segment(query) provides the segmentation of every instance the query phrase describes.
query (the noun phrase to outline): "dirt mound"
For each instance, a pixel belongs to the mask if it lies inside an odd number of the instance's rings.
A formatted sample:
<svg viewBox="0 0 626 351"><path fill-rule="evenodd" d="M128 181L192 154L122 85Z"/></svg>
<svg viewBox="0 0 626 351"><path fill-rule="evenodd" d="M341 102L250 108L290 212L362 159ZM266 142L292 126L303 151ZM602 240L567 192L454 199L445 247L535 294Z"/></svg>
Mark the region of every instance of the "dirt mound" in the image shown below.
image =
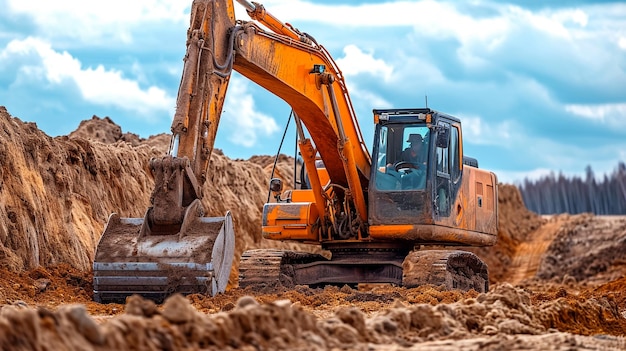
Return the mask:
<svg viewBox="0 0 626 351"><path fill-rule="evenodd" d="M537 273L537 277L541 279L560 279L564 277L568 277L579 282L594 283L603 283L624 277L626 273L626 216L595 216L588 214L574 216L558 230L546 252Z"/></svg>
<svg viewBox="0 0 626 351"><path fill-rule="evenodd" d="M0 263L9 270L16 272L66 263L85 271L90 271L96 245L109 215L114 211L122 217L141 218L148 207L154 180L148 169L149 158L165 155L169 141L165 134L145 139L129 138L108 118L95 117L85 122L70 136L51 138L42 132L32 123L25 123L9 115L5 108L0 107L0 152L3 162L0 178L0 216L9 220L0 222ZM261 218L263 204L267 201L268 175L267 165L230 159L217 151L212 158L209 171L210 177L203 188L205 215L212 217L222 216L228 211L232 212L237 235L236 258L247 247L299 247L275 242L261 242ZM280 160L277 174L285 179L287 185L293 182L291 174L284 164L294 162L283 155Z"/></svg>
<svg viewBox="0 0 626 351"><path fill-rule="evenodd" d="M112 119L108 117L100 118L94 115L91 119L81 121L77 129L68 135L71 138L80 138L92 141L95 141L107 144L114 144L121 141L128 143L133 146L137 146L140 144L145 144L165 151L169 144L169 135L165 133L150 137L147 139L140 138L137 134L127 132L123 134L121 127L115 123Z"/></svg>
<svg viewBox="0 0 626 351"><path fill-rule="evenodd" d="M0 222L0 260L2 266L14 271L67 263L85 270L90 268L94 248L109 212L115 211L132 216L142 215L136 209L147 206L151 179L146 173L145 160L155 155L155 149L144 147L132 148L126 144L115 146L90 142L84 139L64 137L52 138L39 131L34 123L24 123L13 117L2 107L0 111L0 154L3 164L0 176L0 217L8 219ZM98 184L111 184L106 189ZM131 194L122 189L134 190Z"/></svg>
<svg viewBox="0 0 626 351"><path fill-rule="evenodd" d="M545 254L555 237L556 232L571 219L568 215L554 216L547 220L538 228L530 232L523 241L514 246L513 258L511 263L506 269L508 273L503 277L503 281L516 285L528 279L533 279L537 276L537 272Z"/></svg>
<svg viewBox="0 0 626 351"><path fill-rule="evenodd" d="M97 321L90 316L83 305L65 305L55 311L43 308L34 310L22 305L4 306L0 312L0 346L4 349L19 347L26 349L70 349L93 350L128 349L139 350L173 350L194 349L217 350L318 350L349 349L353 350L428 349L507 349L527 347L534 349L556 350L561 348L618 349L626 347L626 339L614 335L623 335L626 325L614 303L608 299L596 298L579 299L562 297L533 305L531 295L523 290L505 284L496 287L492 292L475 296L459 296L456 302L433 304L403 301L400 295L389 295L389 291L368 293L364 299L374 301L385 301L390 307L378 305L376 313L369 313L359 308L343 305L324 318L320 318L302 306L302 302L280 299L261 304L252 296L242 296L219 312L208 314L199 311L185 298L179 295L172 296L161 307L135 296L128 299L124 313L114 318ZM340 301L348 296L357 296L349 289L328 288L320 291L302 288L299 293L314 300ZM416 295L429 295L436 299L437 291L426 291L422 288L408 290ZM581 335L605 334L598 338Z"/></svg>
<svg viewBox="0 0 626 351"><path fill-rule="evenodd" d="M499 224L498 243L493 247L474 249L489 265L490 279L494 282L508 282L518 285L526 280L567 282L572 281L593 284L602 284L626 276L626 258L623 253L626 252L626 216L596 216L588 214L574 215L563 214L552 216L540 216L526 209L518 189L511 185L499 184Z"/></svg>
<svg viewBox="0 0 626 351"><path fill-rule="evenodd" d="M131 133L125 133L109 118L94 117L82 123L69 137L51 138L37 129L35 125L12 118L3 107L0 112L2 131L0 141L0 153L5 163L2 169L0 188L0 212L7 220L0 224L0 261L13 272L64 263L89 271L95 245L110 213L117 212L124 217L142 217L148 203L154 180L147 170L147 162L151 157L164 155L170 142L166 133L143 140ZM254 247L301 247L260 240L261 207L268 197L267 182L272 171L275 177L283 179L286 189L294 186L294 159L281 154L277 160L269 156L255 156L247 160L231 160L216 150L210 166L211 179L205 184L203 204L208 216L221 216L228 210L233 211L238 241L237 252ZM516 186L499 184L499 229L498 242L494 247L471 249L488 263L492 284L504 281L517 281L534 275L536 268L519 277L511 277L510 269L519 265L513 258L520 257L520 246L537 235L537 229L549 225L549 221L527 210ZM564 243L560 249L554 248L542 267L542 277L551 279L554 275L578 273L556 272L550 273L550 266L558 266L560 253L575 257L575 253L563 251L575 246L575 238ZM553 238L550 229L544 239L549 244ZM595 246L602 245L603 238ZM618 246L611 249L614 254ZM604 242L617 242L613 239Z"/></svg>

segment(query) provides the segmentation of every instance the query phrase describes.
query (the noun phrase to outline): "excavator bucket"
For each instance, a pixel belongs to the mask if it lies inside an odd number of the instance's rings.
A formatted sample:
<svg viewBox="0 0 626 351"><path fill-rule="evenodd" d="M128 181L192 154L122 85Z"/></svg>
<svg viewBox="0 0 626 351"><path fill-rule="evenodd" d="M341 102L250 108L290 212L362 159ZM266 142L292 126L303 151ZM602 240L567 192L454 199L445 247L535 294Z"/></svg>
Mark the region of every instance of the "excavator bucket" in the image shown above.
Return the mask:
<svg viewBox="0 0 626 351"><path fill-rule="evenodd" d="M97 247L93 267L94 300L101 303L116 302L124 302L126 297L135 294L160 302L173 293L189 294L194 293L213 295L224 292L227 285L234 256L235 239L232 219L229 211L224 217L208 217L190 216L189 222L184 224L177 234L160 235L156 233L146 234L142 227L147 218L121 218L115 212L111 215Z"/></svg>

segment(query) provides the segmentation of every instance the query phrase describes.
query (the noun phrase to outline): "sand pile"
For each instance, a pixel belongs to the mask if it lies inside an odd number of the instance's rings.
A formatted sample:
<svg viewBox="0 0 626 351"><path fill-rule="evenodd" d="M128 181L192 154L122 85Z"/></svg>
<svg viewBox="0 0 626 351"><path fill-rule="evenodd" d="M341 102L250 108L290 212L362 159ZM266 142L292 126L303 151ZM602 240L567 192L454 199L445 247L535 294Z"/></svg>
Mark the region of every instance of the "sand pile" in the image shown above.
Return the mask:
<svg viewBox="0 0 626 351"><path fill-rule="evenodd" d="M4 108L0 106L0 157L2 164L0 179L0 217L8 220L0 221L0 262L2 266L14 271L67 263L85 270L89 269L96 244L109 213L115 210L127 216L141 216L139 209L148 205L151 178L146 174L145 161L157 153L150 147L132 147L125 143L113 145L91 142L84 139L64 137L52 138L37 129L36 125L12 118ZM106 189L100 184L111 184Z"/></svg>
<svg viewBox="0 0 626 351"><path fill-rule="evenodd" d="M80 138L92 141L95 141L107 144L113 144L119 141L123 141L135 146L136 146L145 141L136 134L130 133L122 133L121 127L117 125L108 117L100 118L94 115L91 120L83 120L75 131L71 132L68 136L71 138ZM169 139L166 134L161 135L167 137L166 146Z"/></svg>
<svg viewBox="0 0 626 351"><path fill-rule="evenodd" d="M588 214L570 216L569 221L559 228L546 253L543 258L537 274L538 278L546 280L567 277L578 282L595 283L603 283L621 278L626 276L626 217L614 216L604 216L598 217Z"/></svg>

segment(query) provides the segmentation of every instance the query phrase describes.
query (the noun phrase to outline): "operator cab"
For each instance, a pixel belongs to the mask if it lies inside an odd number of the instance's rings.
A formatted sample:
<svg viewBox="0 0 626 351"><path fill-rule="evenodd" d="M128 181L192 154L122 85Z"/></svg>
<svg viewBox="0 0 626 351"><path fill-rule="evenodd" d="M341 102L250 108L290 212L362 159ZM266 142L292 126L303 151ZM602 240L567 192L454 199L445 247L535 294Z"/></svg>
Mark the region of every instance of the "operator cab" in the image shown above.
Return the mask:
<svg viewBox="0 0 626 351"><path fill-rule="evenodd" d="M381 125L378 134L377 172L375 176L377 189L384 190L417 189L424 190L426 186L426 180L429 155L428 157L430 131L426 125L422 124L390 125Z"/></svg>
<svg viewBox="0 0 626 351"><path fill-rule="evenodd" d="M419 109L401 109L373 110L376 124L373 152L373 159L375 163L371 173L369 191L370 204L369 213L370 224L389 223L390 219L397 223L412 224L427 224L450 215L450 200L456 196L463 165L460 161L462 150L460 143L460 122L457 118L426 108Z"/></svg>

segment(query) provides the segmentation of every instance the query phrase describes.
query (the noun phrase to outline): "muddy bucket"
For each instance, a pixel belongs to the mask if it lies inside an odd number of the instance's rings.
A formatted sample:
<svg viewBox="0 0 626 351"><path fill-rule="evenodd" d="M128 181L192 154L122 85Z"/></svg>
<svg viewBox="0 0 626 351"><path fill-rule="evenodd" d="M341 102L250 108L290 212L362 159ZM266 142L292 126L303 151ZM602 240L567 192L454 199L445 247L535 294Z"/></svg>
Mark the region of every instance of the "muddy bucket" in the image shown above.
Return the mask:
<svg viewBox="0 0 626 351"><path fill-rule="evenodd" d="M191 294L196 293L211 295L224 292L227 285L234 256L235 239L232 219L229 211L224 217L196 217L178 233L165 235L152 234L148 235L141 233L145 218L121 218L114 212L110 217L97 247L93 267L94 300L101 303L116 302L123 303L128 296L135 294L159 302L173 293Z"/></svg>

